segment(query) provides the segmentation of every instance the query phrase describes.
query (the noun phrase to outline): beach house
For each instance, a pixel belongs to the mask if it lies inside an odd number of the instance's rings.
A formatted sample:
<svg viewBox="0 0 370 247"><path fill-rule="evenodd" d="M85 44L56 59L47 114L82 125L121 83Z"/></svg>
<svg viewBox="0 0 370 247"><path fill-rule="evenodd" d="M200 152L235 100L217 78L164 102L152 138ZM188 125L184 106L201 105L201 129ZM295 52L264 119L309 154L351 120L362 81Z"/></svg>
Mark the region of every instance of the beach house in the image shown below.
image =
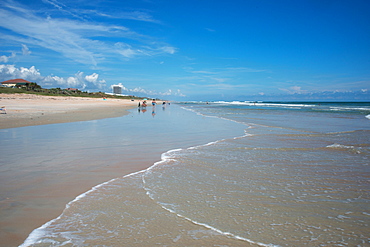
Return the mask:
<svg viewBox="0 0 370 247"><path fill-rule="evenodd" d="M80 91L76 88L66 88L66 90L73 92L77 92Z"/></svg>
<svg viewBox="0 0 370 247"><path fill-rule="evenodd" d="M15 87L26 86L26 87L30 84L32 83L28 81L23 79L12 79L10 80L9 80L1 82L1 85L7 87Z"/></svg>

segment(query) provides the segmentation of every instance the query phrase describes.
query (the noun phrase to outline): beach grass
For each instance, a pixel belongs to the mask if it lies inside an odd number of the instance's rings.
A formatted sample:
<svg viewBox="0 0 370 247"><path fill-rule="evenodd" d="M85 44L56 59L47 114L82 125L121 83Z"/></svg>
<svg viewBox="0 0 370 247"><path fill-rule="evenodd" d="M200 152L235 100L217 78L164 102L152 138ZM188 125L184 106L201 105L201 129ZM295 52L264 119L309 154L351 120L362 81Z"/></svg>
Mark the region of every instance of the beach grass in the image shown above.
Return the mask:
<svg viewBox="0 0 370 247"><path fill-rule="evenodd" d="M102 92L89 92L85 91L85 92L79 90L73 91L65 89L57 88L48 89L38 88L34 89L24 88L20 88L14 87L16 88L6 87L0 87L0 94L31 94L47 96L61 96L82 97L97 98L101 98L105 97L105 98L128 99L144 99L143 97L139 97L131 95L115 95L109 94Z"/></svg>

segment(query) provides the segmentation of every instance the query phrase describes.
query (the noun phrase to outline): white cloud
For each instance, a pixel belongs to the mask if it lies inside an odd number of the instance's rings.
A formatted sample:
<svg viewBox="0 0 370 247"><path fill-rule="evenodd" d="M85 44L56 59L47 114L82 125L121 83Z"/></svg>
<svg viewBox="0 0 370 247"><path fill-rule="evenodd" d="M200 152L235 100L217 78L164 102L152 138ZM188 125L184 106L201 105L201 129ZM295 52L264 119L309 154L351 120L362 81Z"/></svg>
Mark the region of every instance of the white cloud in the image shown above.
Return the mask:
<svg viewBox="0 0 370 247"><path fill-rule="evenodd" d="M165 96L175 96L186 97L186 95L182 93L180 89L174 90L168 89L170 90L168 90L165 92L158 93L158 95Z"/></svg>
<svg viewBox="0 0 370 247"><path fill-rule="evenodd" d="M66 88L71 87L81 89L105 89L106 80L98 80L99 76L96 72L90 75L84 75L84 72L78 72L73 76L65 78L51 75L43 76L38 69L36 69L34 65L29 68L22 67L18 68L13 65L0 65L0 80L3 81L11 79L20 78L33 82L35 82L40 85L48 88L57 87Z"/></svg>
<svg viewBox="0 0 370 247"><path fill-rule="evenodd" d="M126 58L132 58L136 56L149 56L165 54L174 54L176 49L166 44L155 42L152 38L135 32L124 26L99 24L95 22L89 22L85 20L54 18L50 16L46 18L37 15L26 7L6 0L1 5L5 7L0 9L0 19L5 20L0 22L0 26L13 32L0 36L0 39L8 40L25 44L23 50L26 54L30 54L26 44L30 44L58 52L65 57L83 64L91 65L95 66L102 61L118 54ZM132 43L131 47L121 48L117 50L117 46L109 42L109 39L98 39L95 37L112 37L121 39ZM65 6L54 0L43 0L51 4L65 14ZM145 15L140 15L138 12L134 14L137 18L146 19ZM6 57L1 57L2 61L6 60Z"/></svg>
<svg viewBox="0 0 370 247"><path fill-rule="evenodd" d="M12 52L10 56L6 56L4 55L0 56L0 62L6 63L11 59L15 57L16 57L16 53L14 52Z"/></svg>
<svg viewBox="0 0 370 247"><path fill-rule="evenodd" d="M252 73L266 72L266 70L257 69L245 67L233 67L231 68L226 68L227 71L239 72Z"/></svg>
<svg viewBox="0 0 370 247"><path fill-rule="evenodd" d="M140 21L157 23L161 23L159 21L154 19L151 15L145 12L140 11L126 12L116 12L114 15L108 14L101 12L89 10L85 11L86 13L90 14L92 13L96 15L113 19L126 19Z"/></svg>
<svg viewBox="0 0 370 247"><path fill-rule="evenodd" d="M95 73L86 76L84 72L77 72L75 75L67 77L61 77L53 75L49 75L45 76L41 74L39 70L32 66L29 68L22 67L18 68L14 65L4 64L6 65L0 65L0 81L18 78L24 79L33 82L35 82L41 86L47 88L53 88L57 87L64 88L77 88L81 90L106 90L106 81L103 79L99 79L99 74ZM126 91L130 94L139 94L147 96L186 96L179 90L172 90L170 89L164 92L160 92L144 89L139 87L132 89L127 88L120 83L118 84Z"/></svg>
<svg viewBox="0 0 370 247"><path fill-rule="evenodd" d="M15 53L13 53L9 56L5 56L5 55L0 56L0 62L7 63L9 60L10 59L15 57L16 56Z"/></svg>
<svg viewBox="0 0 370 247"><path fill-rule="evenodd" d="M216 72L206 71L191 71L191 73L200 74L216 74Z"/></svg>
<svg viewBox="0 0 370 247"><path fill-rule="evenodd" d="M68 87L76 87L81 86L77 78L75 77L68 77L67 79L67 83ZM65 84L63 79L62 81L61 79L60 84ZM83 89L85 86L86 85L83 85Z"/></svg>
<svg viewBox="0 0 370 247"><path fill-rule="evenodd" d="M224 78L223 78L209 77L212 79L216 81L217 82L222 83L227 81L230 79Z"/></svg>
<svg viewBox="0 0 370 247"><path fill-rule="evenodd" d="M110 14L104 13L95 9L93 9L95 10L83 8L85 9L78 9L70 8L66 5L58 1L54 0L41 0L44 2L51 5L60 11L62 11L74 17L76 17L80 19L84 19L83 16L86 15L90 15L88 16L94 15L102 17L104 17L112 19L125 19L141 21L148 22L152 22L159 23L159 21L155 20L151 15L147 13L142 11L122 12L116 10L115 9L114 14Z"/></svg>
<svg viewBox="0 0 370 247"><path fill-rule="evenodd" d="M163 44L154 42L154 43L151 44L151 46L142 46L141 49L137 50L138 52L138 54L149 56L155 56L165 54L172 54L176 53L176 48Z"/></svg>
<svg viewBox="0 0 370 247"><path fill-rule="evenodd" d="M168 89L168 90L164 92L160 92L149 90L144 89L140 87L136 87L138 88L130 89L125 88L125 89L128 93L135 94L141 94L143 95L156 97L159 96L176 96L185 97L185 96L179 89L175 90Z"/></svg>
<svg viewBox="0 0 370 247"><path fill-rule="evenodd" d="M192 73L209 74L224 74L229 73L227 74L234 73L253 73L266 72L266 70L250 68L246 67L232 67L228 68L214 68L206 70L193 71L189 71ZM187 69L192 70L192 68L184 68Z"/></svg>
<svg viewBox="0 0 370 247"><path fill-rule="evenodd" d="M245 87L245 85L235 85L223 83L216 83L218 84L214 84L206 85L206 87L219 89L224 90L228 90L238 88Z"/></svg>
<svg viewBox="0 0 370 247"><path fill-rule="evenodd" d="M30 81L34 81L42 79L42 77L39 71L33 66L29 68L19 67L21 68L16 68L15 65L9 65L5 64L7 65L0 65L0 78L2 81L11 79L20 78L25 79Z"/></svg>
<svg viewBox="0 0 370 247"><path fill-rule="evenodd" d="M191 77L186 78L185 76L182 80L190 81L196 81L203 84L208 83L213 84L209 86L216 88L219 87L219 89L229 88L236 87L245 87L245 85L241 85L240 78L243 78L245 73L257 73L266 72L266 70L249 68L248 67L244 67L214 68L202 70L195 70L190 67L185 67L184 70L193 74L196 74L197 76L190 78ZM223 84L229 82L232 84Z"/></svg>
<svg viewBox="0 0 370 247"><path fill-rule="evenodd" d="M25 55L30 55L31 53L31 52L27 46L23 44L22 45L22 54Z"/></svg>
<svg viewBox="0 0 370 247"><path fill-rule="evenodd" d="M130 89L128 91L136 93L153 94L152 93L152 91L145 90L140 87L132 89Z"/></svg>
<svg viewBox="0 0 370 247"><path fill-rule="evenodd" d="M117 42L115 45L116 48L118 53L127 58L130 58L135 56L136 54L137 56L138 51L133 50L131 46L128 44L120 42Z"/></svg>
<svg viewBox="0 0 370 247"><path fill-rule="evenodd" d="M4 55L0 56L0 62L7 63L13 58L14 58L18 55L15 55L20 52L16 52L12 51L10 56L8 56ZM31 52L27 46L23 44L21 45L22 47L22 55L26 56L31 54Z"/></svg>
<svg viewBox="0 0 370 247"><path fill-rule="evenodd" d="M104 80L99 81L97 80L93 80L92 82L91 77L94 75L88 76L84 76L84 72L78 72L73 76L71 76L67 78L63 78L56 76L48 76L43 78L41 85L47 85L50 87L60 87L64 88L68 87L77 88L82 90L87 89L100 89L104 88L105 84Z"/></svg>
<svg viewBox="0 0 370 247"><path fill-rule="evenodd" d="M98 80L99 75L96 73L91 74L93 75L89 75L85 76L85 80L92 83L96 83Z"/></svg>
<svg viewBox="0 0 370 247"><path fill-rule="evenodd" d="M59 9L64 9L62 8L66 6L62 4L57 1L53 0L42 0L43 2L48 3Z"/></svg>
<svg viewBox="0 0 370 247"><path fill-rule="evenodd" d="M306 90L302 90L301 87L297 86L291 86L293 87L285 88L279 88L279 90L283 91L289 94L303 94L308 92Z"/></svg>
<svg viewBox="0 0 370 247"><path fill-rule="evenodd" d="M173 54L177 51L176 50L174 47L168 46L163 46L158 49L164 52L164 53Z"/></svg>
<svg viewBox="0 0 370 247"><path fill-rule="evenodd" d="M80 31L87 28L85 24L78 28L76 22L54 20L50 18L46 19L40 18L29 13L26 15L20 15L16 13L0 9L0 18L8 20L0 23L1 26L10 30L20 35L8 35L8 39L12 39L14 41L25 43L25 42L59 52L65 56L81 63L92 64L96 65L96 60L93 53L87 48L92 46L92 41L81 36L77 31ZM89 29L91 31L100 31L101 27L91 25Z"/></svg>

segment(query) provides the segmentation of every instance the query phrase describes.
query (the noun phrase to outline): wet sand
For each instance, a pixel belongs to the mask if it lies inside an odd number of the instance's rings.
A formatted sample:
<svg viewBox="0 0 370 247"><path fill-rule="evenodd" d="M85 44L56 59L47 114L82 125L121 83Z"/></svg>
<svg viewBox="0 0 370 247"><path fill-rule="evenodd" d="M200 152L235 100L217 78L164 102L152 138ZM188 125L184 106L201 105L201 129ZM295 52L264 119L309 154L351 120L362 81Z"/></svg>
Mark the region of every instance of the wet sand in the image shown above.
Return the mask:
<svg viewBox="0 0 370 247"><path fill-rule="evenodd" d="M118 160L109 162L109 164L94 160L88 160L81 162L75 167L71 167L59 168L55 165L56 172L30 171L32 170L13 172L10 183L4 184L8 181L1 181L0 184L5 192L6 197L1 196L0 205L0 246L18 246L23 243L30 233L47 222L58 217L63 211L68 203L74 199L79 195L91 189L92 187L110 180L120 175L124 175L144 169L156 161L147 156L147 162L137 161L131 161L129 166L122 167Z"/></svg>
<svg viewBox="0 0 370 247"><path fill-rule="evenodd" d="M50 220L59 216L69 201L94 186L109 180L117 176L117 172L122 175L146 168L151 163L132 162L131 166L122 168L117 160L113 160L108 164L104 161L90 160L86 159L80 162L78 166L55 166L49 171L41 170L44 168L29 167L20 160L16 167L7 163L6 159L1 159L0 166L2 173L0 184L0 246L18 246L23 242L31 231ZM6 114L1 110L0 115L0 128L4 131L10 131L14 128L30 126L82 121L118 117L128 114L128 110L136 107L138 101L115 99L65 97L44 96L25 94L0 94L0 107L5 106ZM20 155L25 150L18 150Z"/></svg>
<svg viewBox="0 0 370 247"><path fill-rule="evenodd" d="M0 111L0 129L12 128L48 124L73 122L108 118L121 116L127 113L126 110L134 108L138 104L138 100L133 101L122 99L108 99L104 100L100 98L65 97L61 96L46 96L27 94L0 94L0 107L5 107L6 111Z"/></svg>

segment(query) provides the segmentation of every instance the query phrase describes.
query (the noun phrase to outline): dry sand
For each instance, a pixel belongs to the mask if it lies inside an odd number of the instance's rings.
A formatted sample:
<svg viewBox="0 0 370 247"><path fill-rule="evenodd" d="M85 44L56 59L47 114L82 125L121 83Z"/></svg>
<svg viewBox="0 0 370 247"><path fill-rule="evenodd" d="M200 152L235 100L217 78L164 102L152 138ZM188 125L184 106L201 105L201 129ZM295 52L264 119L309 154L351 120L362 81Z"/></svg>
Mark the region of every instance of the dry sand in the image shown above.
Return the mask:
<svg viewBox="0 0 370 247"><path fill-rule="evenodd" d="M0 94L0 107L5 107L7 115L4 111L0 111L0 129L12 128L48 124L92 120L122 116L128 112L126 110L134 108L138 104L138 100L134 101L121 99L109 99L104 100L100 98L65 97L61 96L44 96L28 94Z"/></svg>
<svg viewBox="0 0 370 247"><path fill-rule="evenodd" d="M48 177L44 175L27 176L27 179L23 178L21 173L14 173L8 182L0 182L1 189L7 190L9 186L14 186L10 189L17 192L5 198L0 198L0 246L18 246L23 242L31 231L48 221L60 215L66 204L80 194L85 192L96 185L114 178L119 174L126 174L143 169L150 163L132 162L131 166L122 168L118 161L114 161L108 166L98 165L92 168L88 161L71 170L66 168L63 176L53 177ZM0 129L14 128L18 127L49 124L91 120L123 116L128 110L137 106L138 101L115 99L105 99L44 96L24 94L0 94L0 107L5 106L7 114L0 110ZM18 185L25 189L21 191L16 190ZM36 186L40 183L44 186ZM21 181L16 183L13 181Z"/></svg>

